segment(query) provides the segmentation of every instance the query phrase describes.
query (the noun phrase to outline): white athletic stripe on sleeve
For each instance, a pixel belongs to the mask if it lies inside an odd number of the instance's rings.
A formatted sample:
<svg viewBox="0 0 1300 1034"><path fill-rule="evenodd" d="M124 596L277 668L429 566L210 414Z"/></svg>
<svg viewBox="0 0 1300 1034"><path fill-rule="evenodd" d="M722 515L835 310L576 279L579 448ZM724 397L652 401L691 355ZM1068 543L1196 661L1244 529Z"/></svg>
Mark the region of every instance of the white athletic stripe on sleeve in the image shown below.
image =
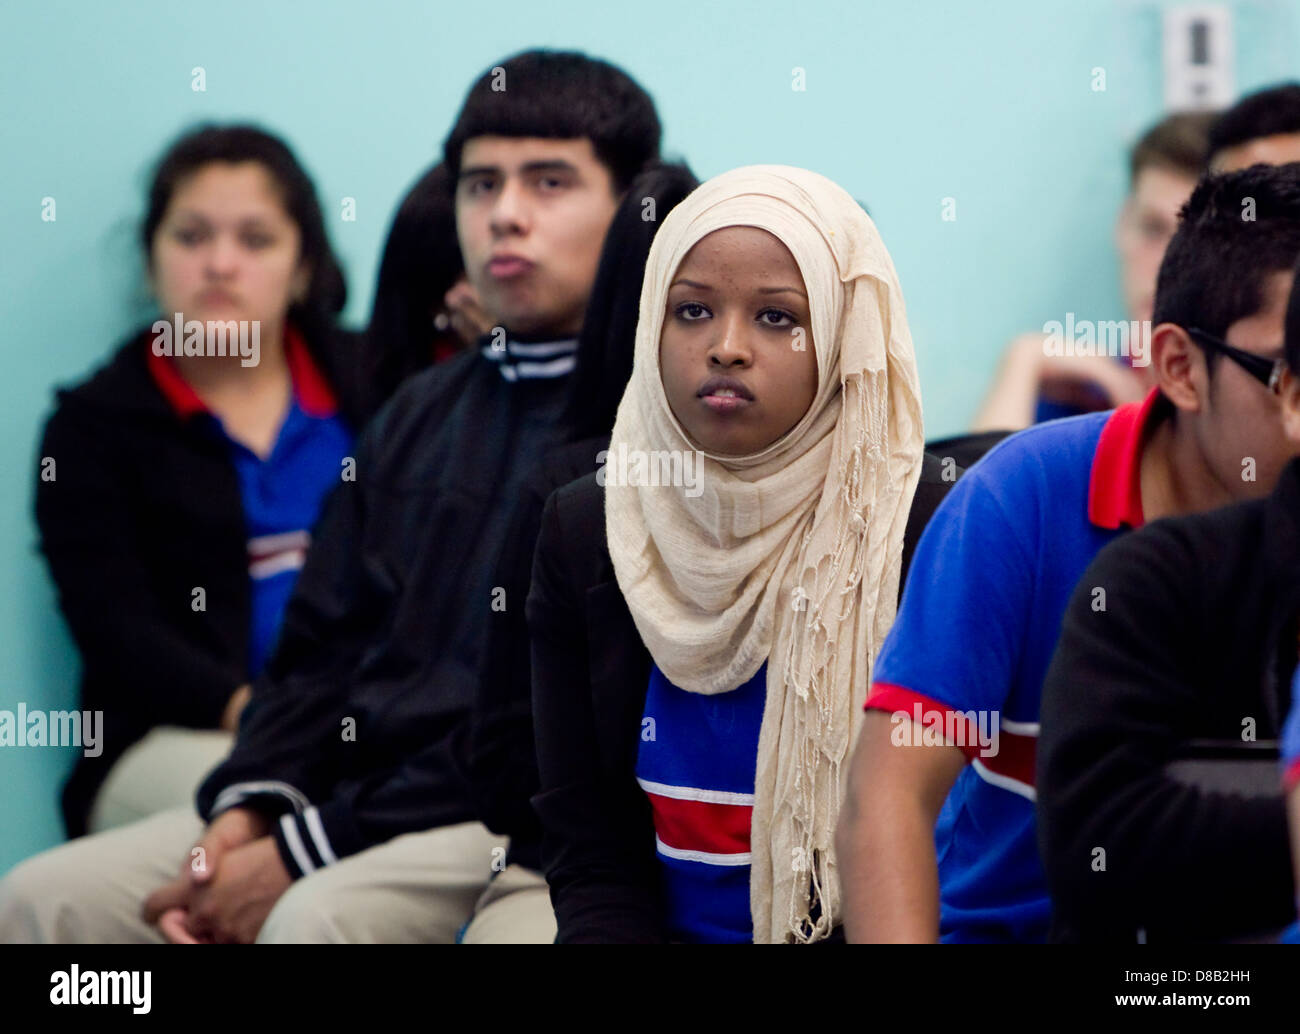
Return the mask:
<svg viewBox="0 0 1300 1034"><path fill-rule="evenodd" d="M312 861L301 838L293 815L286 814L281 817L280 823L288 846L293 857L303 874L308 874L314 871L317 867Z"/></svg>
<svg viewBox="0 0 1300 1034"><path fill-rule="evenodd" d="M251 781L233 784L225 788L218 796L212 805L212 815L235 806L246 798L263 794L273 794L284 797L290 802L297 813L303 811L310 803L306 796L291 785L280 781L268 780L264 781Z"/></svg>
<svg viewBox="0 0 1300 1034"><path fill-rule="evenodd" d="M302 814L308 831L315 845L318 854L327 866L339 861L332 849L319 816L318 810L315 806L311 806Z"/></svg>

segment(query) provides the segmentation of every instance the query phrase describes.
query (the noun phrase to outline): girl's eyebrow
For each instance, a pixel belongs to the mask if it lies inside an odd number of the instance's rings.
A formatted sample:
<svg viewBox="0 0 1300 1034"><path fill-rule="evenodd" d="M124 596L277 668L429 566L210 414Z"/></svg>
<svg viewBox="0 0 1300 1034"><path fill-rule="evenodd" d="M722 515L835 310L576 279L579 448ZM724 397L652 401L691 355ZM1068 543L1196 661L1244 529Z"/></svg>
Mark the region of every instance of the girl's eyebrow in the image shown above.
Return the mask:
<svg viewBox="0 0 1300 1034"><path fill-rule="evenodd" d="M793 293L807 299L806 292L796 287L790 286L758 287L757 293L768 294ZM681 278L671 283L670 288L681 286L685 286L705 291L710 291L714 289L705 284L685 278Z"/></svg>
<svg viewBox="0 0 1300 1034"><path fill-rule="evenodd" d="M240 217L235 221L240 228L270 228L272 224L268 217L263 212ZM205 213L196 209L181 209L176 212L175 218L185 220L196 220L206 224L212 221Z"/></svg>

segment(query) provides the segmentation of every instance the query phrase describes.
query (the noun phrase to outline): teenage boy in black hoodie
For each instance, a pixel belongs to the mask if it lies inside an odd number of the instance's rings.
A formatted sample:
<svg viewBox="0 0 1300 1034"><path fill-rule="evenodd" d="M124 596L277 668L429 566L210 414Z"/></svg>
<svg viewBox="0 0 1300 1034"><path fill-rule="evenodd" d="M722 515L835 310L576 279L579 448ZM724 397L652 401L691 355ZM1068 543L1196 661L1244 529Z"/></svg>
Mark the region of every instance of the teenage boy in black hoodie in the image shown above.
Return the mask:
<svg viewBox="0 0 1300 1034"><path fill-rule="evenodd" d="M278 647L244 715L234 750L198 792L198 812L170 811L117 832L66 845L20 865L0 886L0 940L158 940L186 941L451 940L470 916L494 872L503 868L506 843L479 823L472 789L465 781L467 742L491 612L524 602L502 598L496 575L515 500L548 451L564 438L568 380L606 229L632 177L658 156L660 125L651 100L623 71L578 54L532 51L493 67L473 85L443 151L456 185L457 231L469 281L502 325L469 353L409 379L371 424L357 450L355 477L335 492L289 607ZM556 930L543 880L526 870L513 875L511 895L494 894L495 908L509 901L514 939L550 941ZM110 877L86 882L85 871L108 869Z"/></svg>

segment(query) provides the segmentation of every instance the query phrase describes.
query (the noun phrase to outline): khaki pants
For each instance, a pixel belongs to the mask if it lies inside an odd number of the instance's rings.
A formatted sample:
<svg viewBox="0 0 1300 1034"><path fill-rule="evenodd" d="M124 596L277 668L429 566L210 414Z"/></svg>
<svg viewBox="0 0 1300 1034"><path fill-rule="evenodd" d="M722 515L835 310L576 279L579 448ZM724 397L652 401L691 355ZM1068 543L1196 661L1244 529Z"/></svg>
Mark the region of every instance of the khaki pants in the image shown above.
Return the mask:
<svg viewBox="0 0 1300 1034"><path fill-rule="evenodd" d="M473 916L460 941L465 944L518 943L538 944L554 942L557 932L557 923L549 896L549 889L543 874L512 863L494 877L477 903Z"/></svg>
<svg viewBox="0 0 1300 1034"><path fill-rule="evenodd" d="M198 730L160 725L127 750L112 767L97 795L89 819L89 832L96 833L132 823L156 813L183 805L192 807L198 788L206 777L228 754L233 743L233 734L222 730Z"/></svg>
<svg viewBox="0 0 1300 1034"><path fill-rule="evenodd" d="M475 821L399 837L295 880L269 914L258 937L259 943L451 943L464 926L466 943L514 942L550 943L557 931L545 883L540 874L512 865L490 882L493 862L507 842ZM139 918L146 895L176 876L204 827L192 809L186 806L162 812L128 826L74 840L22 862L0 881L0 943L133 943L162 941L158 931Z"/></svg>

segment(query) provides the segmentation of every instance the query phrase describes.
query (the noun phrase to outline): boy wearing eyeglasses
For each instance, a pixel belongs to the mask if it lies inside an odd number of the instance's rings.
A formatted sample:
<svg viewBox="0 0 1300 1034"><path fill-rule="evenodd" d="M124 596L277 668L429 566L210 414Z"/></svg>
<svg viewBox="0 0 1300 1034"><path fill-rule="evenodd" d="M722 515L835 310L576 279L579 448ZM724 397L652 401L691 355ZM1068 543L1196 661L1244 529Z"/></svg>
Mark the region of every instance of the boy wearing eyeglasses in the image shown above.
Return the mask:
<svg viewBox="0 0 1300 1034"><path fill-rule="evenodd" d="M936 512L918 546L898 617L877 661L838 835L850 940L1043 941L1048 934L1051 906L1037 843L1034 810L1041 690L1070 595L1096 553L1123 532L1160 517L1206 510L1267 494L1288 458L1300 450L1282 435L1275 368L1282 356L1283 319L1300 241L1300 166L1257 167L1201 181L1189 200L1157 276L1151 363L1158 385L1142 403L1039 425L1008 438L968 471ZM936 744L931 733L900 735L919 713L926 728L947 730L991 713L1000 731L997 753L989 754L971 734ZM1086 598L1098 608L1114 608L1117 588ZM1083 701L1096 689L1090 681L1077 690Z"/></svg>
<svg viewBox="0 0 1300 1034"><path fill-rule="evenodd" d="M1295 919L1295 879L1288 840L1287 791L1294 819L1300 820L1300 717L1293 700L1300 630L1300 458L1286 464L1270 496L1215 511L1162 522L1105 548L1087 570L1065 616L1060 643L1044 686L1038 775L1040 840L1053 903L1053 939L1076 941L1142 941L1273 940ZM1194 334L1210 350L1277 392L1256 414L1274 420L1278 442L1290 453L1300 447L1300 294L1292 291L1285 324L1285 357L1268 366L1269 353ZM1099 612L1083 597L1095 585L1111 602ZM1086 856L1104 859L1100 870ZM1237 442L1250 430L1234 429Z"/></svg>

